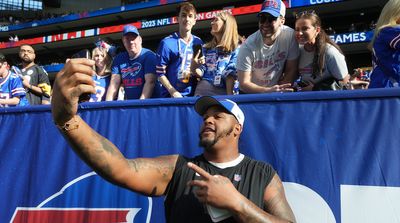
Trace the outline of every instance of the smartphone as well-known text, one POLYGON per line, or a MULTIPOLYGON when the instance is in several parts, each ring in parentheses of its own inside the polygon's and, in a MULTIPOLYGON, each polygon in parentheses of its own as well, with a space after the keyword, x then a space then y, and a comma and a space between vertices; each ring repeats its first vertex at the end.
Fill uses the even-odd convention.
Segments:
POLYGON ((72 55, 71 58, 82 58, 91 59, 90 51, 88 49, 84 49, 82 50, 81 50, 78 52, 72 55))
MULTIPOLYGON (((87 49, 83 49, 76 53, 71 56, 71 58, 82 58, 91 59, 90 51, 87 49)), ((91 96, 91 94, 87 93, 85 93, 81 95, 80 94, 78 103, 85 102, 86 102, 90 100, 91 96)))
POLYGON ((298 86, 303 88, 308 86, 309 84, 310 83, 302 80, 296 84, 298 84, 298 86))
POLYGON ((199 58, 203 57, 202 46, 203 45, 198 44, 194 44, 193 47, 193 52, 194 56, 197 55, 198 52, 200 51, 199 57, 197 58, 199 58))

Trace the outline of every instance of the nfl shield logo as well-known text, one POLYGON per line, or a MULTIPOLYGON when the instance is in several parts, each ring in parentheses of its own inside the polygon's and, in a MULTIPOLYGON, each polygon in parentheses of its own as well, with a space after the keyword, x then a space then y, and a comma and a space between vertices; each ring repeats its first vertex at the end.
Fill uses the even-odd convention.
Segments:
POLYGON ((241 175, 237 174, 234 174, 234 181, 239 182, 241 179, 241 175))

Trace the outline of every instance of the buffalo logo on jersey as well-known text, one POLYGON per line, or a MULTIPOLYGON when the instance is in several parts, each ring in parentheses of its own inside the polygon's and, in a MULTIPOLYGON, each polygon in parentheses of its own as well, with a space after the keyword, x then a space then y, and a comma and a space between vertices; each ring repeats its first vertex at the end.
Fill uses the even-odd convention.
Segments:
POLYGON ((136 62, 131 65, 127 67, 126 66, 121 66, 121 69, 122 77, 125 78, 129 76, 134 77, 137 75, 138 75, 142 68, 142 64, 136 62))

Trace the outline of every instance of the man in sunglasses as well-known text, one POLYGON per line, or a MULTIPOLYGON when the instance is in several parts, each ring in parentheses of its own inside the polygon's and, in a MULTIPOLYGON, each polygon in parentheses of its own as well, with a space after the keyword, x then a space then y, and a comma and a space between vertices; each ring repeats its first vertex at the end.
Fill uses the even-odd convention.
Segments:
POLYGON ((240 90, 245 93, 289 92, 293 92, 292 84, 298 76, 298 64, 299 48, 295 38, 295 34, 293 29, 284 25, 285 20, 286 6, 281 0, 264 0, 261 10, 258 15, 259 30, 248 37, 246 41, 241 47, 238 55, 237 62, 238 77, 240 84, 240 90))

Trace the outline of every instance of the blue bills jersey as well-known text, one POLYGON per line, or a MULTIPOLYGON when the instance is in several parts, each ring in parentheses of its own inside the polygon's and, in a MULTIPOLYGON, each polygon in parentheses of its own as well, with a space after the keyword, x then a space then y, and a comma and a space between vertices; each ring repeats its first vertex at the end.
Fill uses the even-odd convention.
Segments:
POLYGON ((96 85, 95 87, 96 93, 91 95, 90 102, 96 102, 105 101, 106 96, 107 92, 110 82, 111 78, 111 74, 108 74, 104 76, 100 76, 96 74, 93 77, 93 79, 96 85))
MULTIPOLYGON (((166 37, 161 41, 157 51, 157 74, 159 77, 166 76, 172 86, 184 96, 189 96, 193 95, 196 82, 196 78, 192 78, 186 83, 182 82, 182 79, 179 78, 180 74, 186 71, 190 71, 190 67, 193 56, 193 45, 202 45, 203 43, 199 37, 192 35, 192 40, 188 43, 181 39, 178 33, 175 33, 167 37, 166 37)), ((170 97, 168 90, 164 86, 160 90, 161 97, 170 97)))
POLYGON ((392 27, 382 28, 375 40, 373 47, 373 70, 371 74, 371 79, 370 83, 369 88, 378 88, 399 87, 400 79, 400 26, 396 26, 392 27))
POLYGON ((205 49, 204 53, 205 55, 205 65, 200 67, 203 73, 202 79, 206 80, 212 84, 217 87, 226 88, 225 82, 225 78, 230 75, 234 77, 238 76, 237 75, 236 70, 236 63, 237 55, 239 51, 239 47, 233 51, 229 53, 224 52, 215 48, 213 49, 205 49))
POLYGON ((126 52, 121 53, 116 56, 113 62, 112 69, 112 74, 122 75, 121 76, 122 81, 125 92, 125 97, 128 99, 139 99, 142 93, 143 88, 145 81, 145 74, 156 74, 155 66, 156 68, 156 56, 154 52, 143 47, 140 55, 134 59, 130 59, 128 53, 126 52))
MULTIPOLYGON (((0 78, 0 98, 3 99, 8 99, 16 97, 20 97, 20 101, 18 105, 15 106, 25 106, 29 105, 29 103, 26 98, 26 93, 21 80, 18 76, 10 71, 9 71, 8 75, 4 78, 0 78)), ((10 105, 3 105, 6 107, 12 106, 10 105)))

